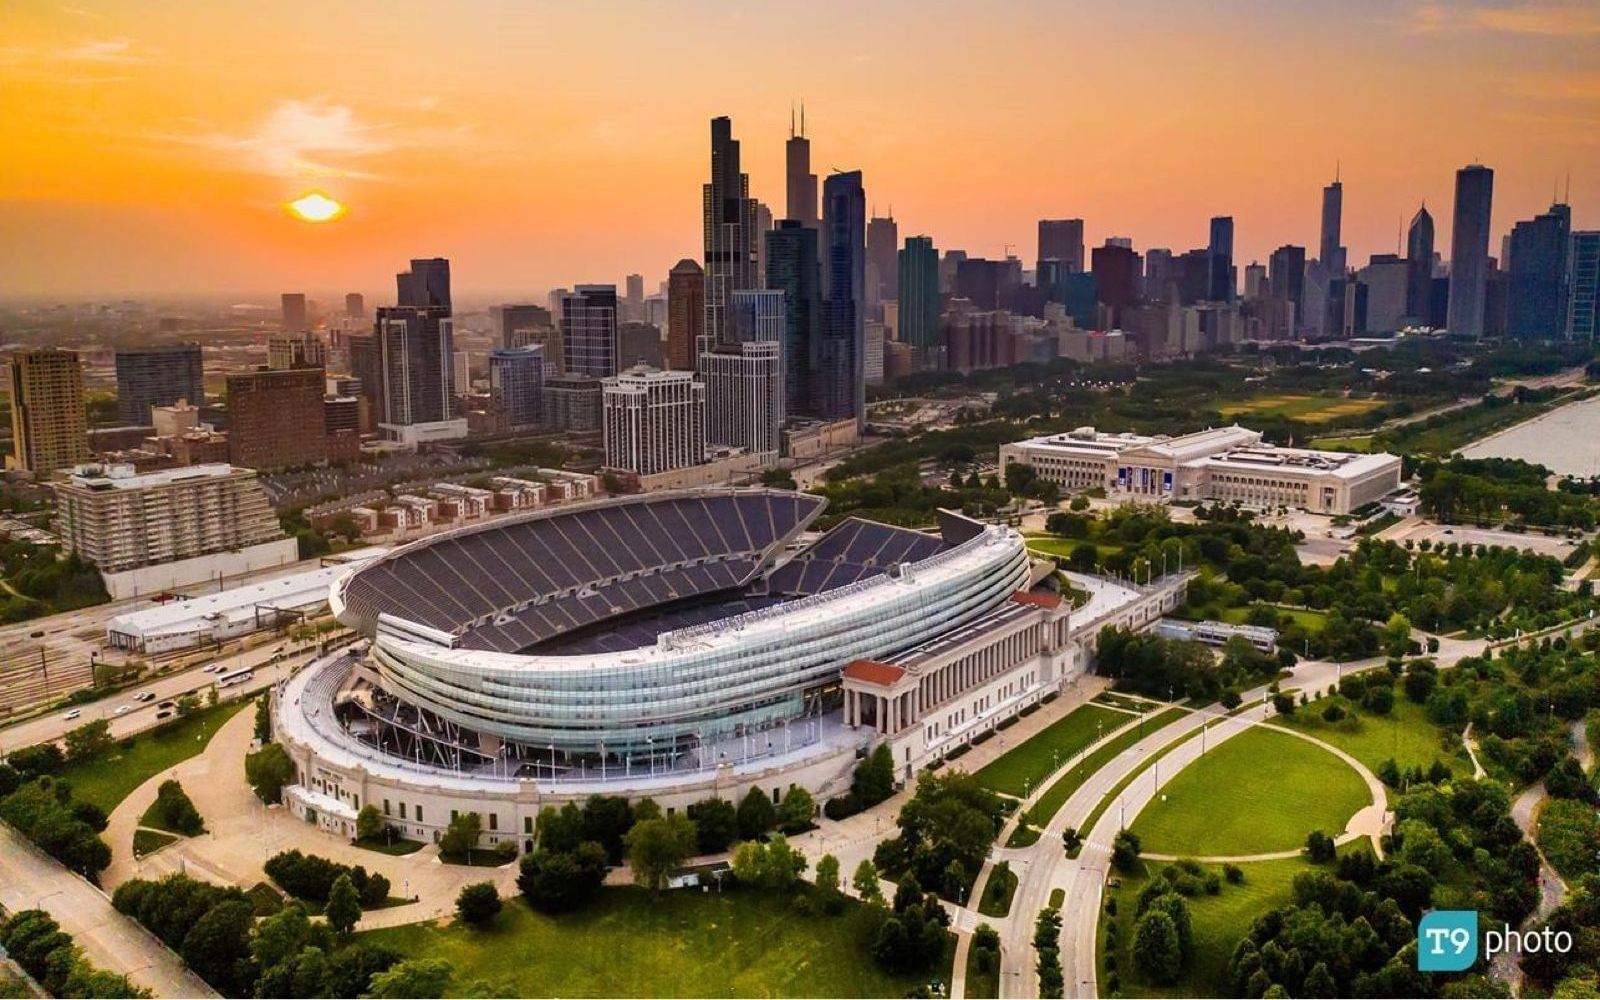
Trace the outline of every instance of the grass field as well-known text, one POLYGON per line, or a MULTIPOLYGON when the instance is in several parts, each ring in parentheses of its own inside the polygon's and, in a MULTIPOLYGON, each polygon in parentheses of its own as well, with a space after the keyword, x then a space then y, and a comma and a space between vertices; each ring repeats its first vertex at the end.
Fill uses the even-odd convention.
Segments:
POLYGON ((1181 771, 1163 787, 1162 796, 1146 807, 1131 826, 1147 852, 1188 856, 1247 855, 1300 848, 1310 830, 1321 829, 1333 836, 1343 831, 1350 816, 1370 802, 1364 780, 1341 760, 1319 747, 1290 735, 1254 727, 1230 739, 1181 771))
POLYGON ((1064 763, 1095 741, 1098 734, 1111 731, 1132 718, 1124 713, 1087 703, 1074 710, 1031 738, 1016 746, 977 772, 979 782, 995 791, 1021 798, 1040 784, 1060 763, 1064 763))
POLYGON ((1122 550, 1118 544, 1101 543, 1083 539, 1061 538, 1050 536, 1029 536, 1026 542, 1028 548, 1038 553, 1067 559, 1076 547, 1087 542, 1094 545, 1101 560, 1122 550))
MULTIPOLYGON (((1294 876, 1313 867, 1301 858, 1247 863, 1239 866, 1246 873, 1242 884, 1224 882, 1218 896, 1198 895, 1188 899, 1194 935, 1194 955, 1183 983, 1173 987, 1156 986, 1145 981, 1136 971, 1131 957, 1138 894, 1149 881, 1149 873, 1124 877, 1120 888, 1107 890, 1107 898, 1117 900, 1117 917, 1102 914, 1098 946, 1099 983, 1102 994, 1109 993, 1105 927, 1113 921, 1117 924, 1117 947, 1114 953, 1121 996, 1195 997, 1236 995, 1226 971, 1232 952, 1258 916, 1290 900, 1294 876)), ((1158 872, 1161 866, 1154 862, 1146 864, 1158 872)), ((1221 866, 1206 866, 1220 874, 1221 866)))
POLYGON ((1369 453, 1372 449, 1372 438, 1369 434, 1364 436, 1338 437, 1319 437, 1311 439, 1307 447, 1318 450, 1360 453, 1369 453))
POLYGON ((862 930, 865 914, 855 902, 839 916, 801 914, 788 899, 743 890, 709 894, 673 890, 654 897, 642 889, 605 888, 588 908, 555 918, 535 913, 521 899, 510 901, 488 929, 476 930, 454 924, 420 923, 361 934, 361 940, 391 947, 410 958, 441 958, 455 969, 446 995, 482 995, 590 997, 903 996, 930 977, 949 983, 949 949, 942 967, 927 977, 888 975, 871 960, 862 930))
POLYGON ((245 700, 199 709, 190 715, 133 737, 127 750, 119 740, 106 755, 70 765, 61 774, 70 783, 76 798, 93 803, 109 813, 131 792, 151 777, 201 752, 217 730, 237 712, 254 703, 245 700))
MULTIPOLYGON (((1320 633, 1326 623, 1326 615, 1321 612, 1299 608, 1292 608, 1275 605, 1269 605, 1278 616, 1286 614, 1309 633, 1314 634, 1320 633)), ((1221 615, 1221 620, 1231 624, 1245 624, 1251 608, 1247 606, 1225 608, 1221 615)))
POLYGON ((1292 717, 1277 721, 1339 747, 1374 771, 1390 757, 1403 769, 1413 766, 1427 767, 1437 760, 1444 760, 1458 775, 1471 776, 1471 766, 1458 737, 1444 732, 1426 719, 1424 708, 1402 697, 1397 698, 1390 717, 1376 715, 1357 709, 1336 724, 1324 721, 1320 715, 1329 704, 1338 704, 1349 714, 1352 710, 1351 702, 1339 696, 1329 696, 1297 710, 1292 717))
POLYGON ((1064 772, 1035 803, 1028 813, 1029 821, 1037 826, 1045 825, 1088 777, 1145 736, 1182 717, 1184 713, 1181 709, 1171 708, 1145 719, 1142 726, 1137 725, 1087 756, 1064 772))
POLYGON ((1383 405, 1383 400, 1371 398, 1351 398, 1284 394, 1260 396, 1245 400, 1221 404, 1217 411, 1225 418, 1232 419, 1244 416, 1262 416, 1294 419, 1307 423, 1326 423, 1337 419, 1365 414, 1383 405))
POLYGON ((177 841, 179 837, 168 833, 147 829, 135 829, 132 844, 132 851, 135 858, 143 857, 177 841))

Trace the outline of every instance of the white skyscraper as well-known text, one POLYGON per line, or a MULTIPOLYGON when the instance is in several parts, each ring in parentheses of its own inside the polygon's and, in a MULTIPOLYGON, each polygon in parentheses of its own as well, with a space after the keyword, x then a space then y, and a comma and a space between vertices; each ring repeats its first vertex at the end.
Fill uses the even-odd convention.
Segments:
POLYGON ((759 457, 764 466, 775 464, 779 455, 779 436, 784 417, 784 385, 780 344, 774 341, 740 343, 737 347, 720 347, 702 356, 701 362, 707 401, 707 438, 710 444, 741 448, 759 457))
POLYGON ((706 448, 706 386, 692 372, 659 370, 639 365, 603 381, 603 421, 606 468, 647 476, 704 462, 706 448))

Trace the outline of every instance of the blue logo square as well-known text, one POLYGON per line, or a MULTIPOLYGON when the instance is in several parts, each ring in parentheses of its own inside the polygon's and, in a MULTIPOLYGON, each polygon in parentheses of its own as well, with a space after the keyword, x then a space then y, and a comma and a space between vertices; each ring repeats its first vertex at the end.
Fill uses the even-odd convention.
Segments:
POLYGON ((1436 910, 1424 914, 1418 924, 1417 959, 1419 971, 1428 972, 1453 972, 1467 970, 1477 961, 1479 948, 1478 915, 1476 910, 1436 910))

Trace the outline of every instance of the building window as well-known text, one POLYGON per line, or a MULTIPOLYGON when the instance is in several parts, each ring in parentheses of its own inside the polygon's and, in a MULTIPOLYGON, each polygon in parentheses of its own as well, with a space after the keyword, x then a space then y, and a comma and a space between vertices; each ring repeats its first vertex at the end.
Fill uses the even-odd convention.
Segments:
POLYGON ((416 819, 419 823, 423 821, 423 810, 421 805, 416 806, 416 819))
MULTIPOLYGON (((399 807, 399 814, 401 819, 404 820, 407 818, 407 806, 403 801, 399 807)), ((419 820, 420 822, 420 815, 419 820)))
POLYGON ((388 799, 384 799, 383 804, 383 812, 386 817, 391 815, 390 801, 388 799))
POLYGON ((498 814, 493 812, 489 813, 489 829, 492 831, 498 830, 498 814))

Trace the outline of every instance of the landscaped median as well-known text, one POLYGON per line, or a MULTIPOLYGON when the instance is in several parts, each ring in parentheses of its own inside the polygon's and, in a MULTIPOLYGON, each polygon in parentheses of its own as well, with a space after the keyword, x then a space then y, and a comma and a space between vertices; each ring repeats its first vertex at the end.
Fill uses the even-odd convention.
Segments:
POLYGON ((1129 721, 1130 717, 1125 713, 1093 704, 1085 704, 1077 708, 979 770, 976 775, 979 782, 997 792, 1017 798, 1024 798, 1061 765, 1095 742, 1102 733, 1111 731, 1129 721))

